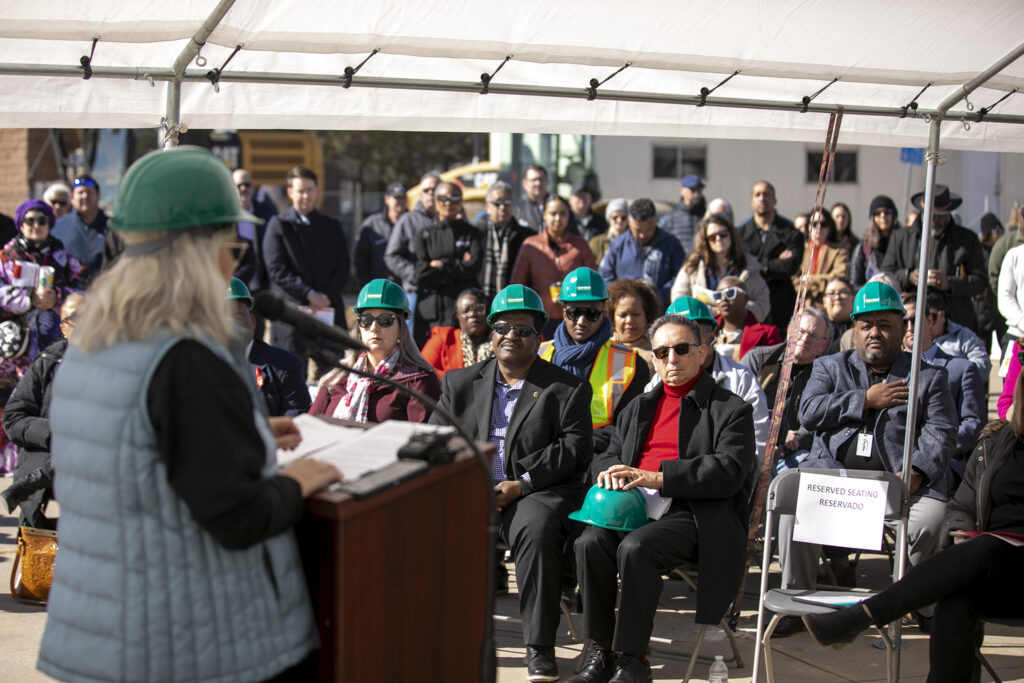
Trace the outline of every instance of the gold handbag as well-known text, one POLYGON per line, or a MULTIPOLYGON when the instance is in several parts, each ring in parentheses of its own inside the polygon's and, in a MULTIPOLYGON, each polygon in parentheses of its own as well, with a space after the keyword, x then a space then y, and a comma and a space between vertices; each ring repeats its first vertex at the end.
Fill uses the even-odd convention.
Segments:
POLYGON ((17 548, 10 580, 10 593, 15 599, 28 604, 45 606, 52 583, 54 564, 58 547, 56 531, 20 526, 17 542, 17 548))

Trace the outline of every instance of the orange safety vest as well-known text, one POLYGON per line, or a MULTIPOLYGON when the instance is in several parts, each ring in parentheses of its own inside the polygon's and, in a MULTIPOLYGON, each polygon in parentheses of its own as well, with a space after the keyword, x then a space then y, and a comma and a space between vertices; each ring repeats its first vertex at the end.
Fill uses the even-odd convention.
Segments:
MULTIPOLYGON (((601 348, 593 364, 589 379, 592 390, 591 411, 593 428, 596 429, 612 423, 615 410, 618 406, 624 393, 634 377, 639 354, 634 350, 608 340, 601 348)), ((548 341, 541 344, 539 354, 542 359, 551 362, 555 350, 553 342, 548 341)))

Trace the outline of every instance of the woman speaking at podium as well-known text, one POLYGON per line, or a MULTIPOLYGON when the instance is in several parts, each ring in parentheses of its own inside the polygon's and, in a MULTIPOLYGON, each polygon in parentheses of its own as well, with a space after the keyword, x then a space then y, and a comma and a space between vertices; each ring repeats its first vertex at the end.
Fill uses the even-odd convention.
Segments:
MULTIPOLYGON (((400 286, 386 279, 375 279, 365 285, 360 292, 355 306, 356 324, 352 332, 369 350, 346 355, 345 364, 360 370, 386 376, 435 400, 440 397, 441 385, 436 372, 416 348, 406 322, 411 313, 407 296, 400 286)), ((324 375, 309 413, 313 415, 325 415, 344 420, 375 423, 391 420, 425 423, 433 411, 415 399, 391 386, 339 368, 324 375)))
POLYGON ((303 513, 303 497, 341 478, 335 468, 305 458, 278 472, 274 446, 294 447, 299 437, 289 418, 270 419, 243 353, 244 340, 231 318, 225 294, 229 279, 246 246, 236 238, 235 222, 260 220, 242 211, 228 170, 220 159, 200 148, 184 147, 147 154, 128 171, 118 191, 116 216, 110 224, 126 244, 123 256, 94 282, 54 385, 51 417, 55 491, 61 506, 58 554, 38 668, 59 680, 128 681, 254 681, 303 677, 301 666, 318 644, 316 630, 292 528, 303 513))

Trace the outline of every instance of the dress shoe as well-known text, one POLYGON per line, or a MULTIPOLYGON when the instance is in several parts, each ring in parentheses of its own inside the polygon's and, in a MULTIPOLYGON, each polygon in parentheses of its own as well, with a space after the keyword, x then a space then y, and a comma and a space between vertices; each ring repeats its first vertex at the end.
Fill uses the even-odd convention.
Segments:
POLYGON ((831 645, 836 649, 840 649, 847 644, 851 643, 860 633, 872 625, 871 619, 861 604, 857 604, 834 611, 820 614, 808 614, 803 617, 803 624, 813 639, 821 646, 831 645))
POLYGON ((776 626, 772 634, 772 638, 784 638, 806 630, 803 621, 798 616, 783 616, 776 626))
POLYGON ((615 667, 615 656, 611 651, 600 647, 596 645, 592 645, 587 659, 583 667, 578 674, 569 679, 565 683, 607 683, 611 677, 615 667))
POLYGON ((651 683, 653 679, 650 665, 646 657, 638 657, 626 654, 622 654, 617 657, 616 668, 608 683, 651 683))
POLYGON ((557 681, 559 678, 558 667, 555 659, 554 646, 527 646, 526 653, 528 681, 557 681))

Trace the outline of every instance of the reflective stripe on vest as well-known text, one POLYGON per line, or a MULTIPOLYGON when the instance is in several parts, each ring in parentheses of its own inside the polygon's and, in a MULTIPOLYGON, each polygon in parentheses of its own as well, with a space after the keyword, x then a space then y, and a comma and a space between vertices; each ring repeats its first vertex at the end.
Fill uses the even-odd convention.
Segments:
MULTIPOLYGON (((589 379, 592 390, 591 411, 593 428, 598 428, 610 424, 623 395, 634 377, 638 354, 632 350, 609 340, 601 348, 593 364, 589 379)), ((555 350, 553 342, 543 342, 539 350, 539 356, 546 361, 551 361, 555 350)))

